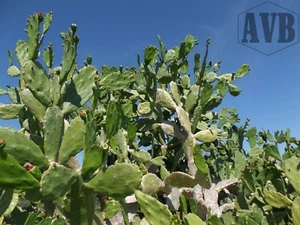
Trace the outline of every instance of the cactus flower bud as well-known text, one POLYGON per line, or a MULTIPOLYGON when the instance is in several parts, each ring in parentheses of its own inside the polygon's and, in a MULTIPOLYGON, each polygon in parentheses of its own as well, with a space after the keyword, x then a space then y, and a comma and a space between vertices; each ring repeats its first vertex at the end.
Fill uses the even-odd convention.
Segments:
POLYGON ((39 23, 41 23, 43 20, 43 14, 41 12, 37 14, 39 23))
POLYGON ((81 118, 85 118, 86 116, 85 117, 85 112, 83 111, 82 110, 79 114, 81 118))
POLYGON ((77 25, 76 24, 72 24, 71 26, 71 30, 73 31, 74 34, 77 30, 77 25))
POLYGON ((34 167, 35 166, 30 163, 25 163, 24 168, 28 171, 32 170, 34 167))
POLYGON ((101 202, 102 202, 106 203, 108 200, 108 196, 104 196, 101 198, 101 202))
POLYGON ((0 139, 0 149, 3 149, 5 147, 6 143, 4 139, 0 139))
POLYGON ((88 65, 91 65, 92 63, 92 56, 87 56, 87 57, 86 61, 88 65))
POLYGON ((76 45, 77 44, 79 43, 79 38, 76 34, 74 37, 74 41, 76 45))

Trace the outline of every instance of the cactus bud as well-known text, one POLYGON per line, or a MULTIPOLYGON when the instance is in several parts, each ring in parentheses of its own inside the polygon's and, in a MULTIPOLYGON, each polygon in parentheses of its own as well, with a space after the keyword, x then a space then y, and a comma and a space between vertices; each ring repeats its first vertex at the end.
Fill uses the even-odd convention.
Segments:
POLYGON ((74 37, 74 41, 76 45, 79 43, 79 38, 76 34, 74 37))
POLYGON ((88 65, 91 65, 92 63, 92 57, 91 56, 87 56, 87 57, 86 61, 88 65))
POLYGON ((41 23, 43 20, 43 14, 41 12, 37 14, 39 23, 41 23))
POLYGON ((108 200, 108 196, 104 196, 101 198, 101 202, 102 202, 106 203, 108 200))
POLYGON ((84 111, 81 111, 79 114, 81 118, 85 118, 86 116, 84 111))
POLYGON ((5 147, 6 143, 4 139, 0 139, 0 149, 3 149, 5 147))
POLYGON ((25 163, 24 168, 28 171, 32 170, 34 167, 35 166, 30 163, 25 163))
POLYGON ((74 34, 77 30, 77 25, 76 24, 72 24, 71 26, 71 30, 73 31, 74 34))
POLYGON ((94 78, 95 81, 99 81, 100 79, 100 75, 98 74, 96 74, 94 78))

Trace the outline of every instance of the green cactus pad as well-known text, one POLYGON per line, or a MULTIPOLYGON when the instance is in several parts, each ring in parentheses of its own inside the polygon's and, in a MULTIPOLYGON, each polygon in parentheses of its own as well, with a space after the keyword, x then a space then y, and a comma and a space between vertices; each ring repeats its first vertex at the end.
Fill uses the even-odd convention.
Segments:
POLYGON ((87 66, 79 70, 79 74, 75 75, 68 83, 66 87, 66 91, 63 106, 63 110, 62 110, 64 114, 68 114, 72 112, 82 106, 92 97, 93 93, 92 88, 94 84, 94 78, 97 72, 97 68, 96 68, 92 66, 87 66))
MULTIPOLYGON (((0 169, 1 173, 0 180, 0 186, 6 188, 11 188, 19 190, 28 190, 37 187, 39 187, 39 182, 28 172, 27 172, 25 168, 23 168, 13 156, 1 150, 0 151, 0 169)), ((1 133, 0 136, 2 137, 1 133)))
POLYGON ((242 64, 239 68, 235 75, 235 78, 241 78, 247 74, 248 74, 250 70, 250 66, 246 64, 242 64))
POLYGON ((171 73, 170 73, 166 64, 163 64, 158 68, 157 73, 156 75, 159 83, 163 84, 167 84, 172 81, 173 78, 171 73))
POLYGON ((24 105, 22 104, 0 104, 0 118, 3 119, 13 119, 17 117, 20 112, 24 107, 24 105))
POLYGON ((151 195, 157 193, 160 189, 160 188, 164 187, 164 184, 162 180, 158 178, 155 174, 151 173, 148 173, 142 177, 141 188, 142 186, 142 192, 151 195))
POLYGON ((70 27, 67 33, 62 33, 61 36, 64 41, 63 48, 64 48, 62 62, 62 66, 60 74, 60 84, 62 84, 67 78, 72 68, 75 63, 75 61, 77 54, 77 45, 74 39, 75 35, 75 34, 70 27))
POLYGON ((196 144, 193 152, 194 160, 195 164, 199 172, 203 173, 204 175, 208 175, 209 173, 209 169, 207 165, 203 156, 202 150, 199 144, 196 144))
POLYGON ((142 173, 136 165, 132 164, 121 163, 114 165, 110 166, 104 171, 100 171, 92 180, 85 184, 87 188, 91 189, 96 192, 106 196, 110 196, 116 199, 125 197, 129 195, 134 193, 134 191, 138 189, 141 181, 142 173))
POLYGON ((172 215, 167 206, 161 203, 156 199, 138 190, 137 189, 134 193, 138 203, 140 206, 142 212, 147 220, 152 225, 169 225, 171 224, 170 220, 171 220, 172 215))
POLYGON ((106 135, 107 139, 109 139, 115 135, 118 131, 121 125, 122 121, 122 111, 121 107, 119 103, 115 101, 110 101, 108 104, 106 116, 107 116, 106 121, 106 135))
POLYGON ((40 22, 39 21, 38 14, 33 14, 35 15, 32 15, 28 18, 27 29, 26 31, 28 36, 28 55, 29 59, 34 60, 37 58, 37 53, 39 45, 38 39, 39 35, 39 26, 40 22))
POLYGON ((187 225, 205 225, 206 223, 201 220, 197 215, 190 213, 186 215, 185 214, 184 221, 186 224, 187 225))
POLYGON ((183 77, 182 75, 180 82, 181 86, 185 89, 189 89, 190 87, 190 79, 188 75, 184 75, 183 77))
POLYGON ((217 138, 217 134, 218 134, 216 130, 212 129, 206 129, 198 132, 194 135, 197 140, 204 142, 212 142, 216 140, 217 138))
POLYGON ((187 133, 190 133, 191 131, 191 125, 188 113, 181 107, 177 107, 176 110, 176 111, 178 115, 179 120, 181 124, 181 125, 187 133))
POLYGON ((197 183, 194 178, 194 177, 186 173, 180 172, 173 172, 165 179, 165 183, 173 187, 179 187, 177 188, 186 187, 194 187, 197 183))
POLYGON ((52 44, 49 43, 47 48, 44 51, 43 55, 43 59, 47 67, 50 68, 53 66, 54 53, 53 51, 52 44))
POLYGON ((53 107, 48 107, 46 111, 45 117, 44 128, 44 150, 46 157, 50 160, 56 160, 58 151, 59 151, 63 136, 64 132, 64 118, 62 112, 59 108, 53 107))
POLYGON ((23 40, 19 40, 16 44, 15 53, 19 63, 21 66, 29 59, 28 44, 23 40))
POLYGON ((83 162, 82 170, 82 174, 85 175, 90 173, 93 172, 100 167, 105 160, 105 157, 107 153, 100 145, 94 144, 96 145, 92 145, 87 151, 85 151, 83 162))
POLYGON ((173 100, 169 93, 163 89, 159 89, 159 87, 156 92, 156 100, 157 104, 158 104, 162 107, 164 107, 170 110, 175 110, 177 106, 175 102, 173 100))
POLYGON ((182 106, 181 98, 180 95, 178 86, 176 82, 172 81, 171 83, 170 81, 170 87, 171 93, 175 101, 178 106, 182 106))
POLYGON ((115 200, 111 199, 109 199, 103 204, 103 208, 102 213, 104 213, 104 218, 107 219, 111 219, 114 215, 118 214, 117 213, 121 208, 121 206, 119 202, 115 200))
POLYGON ((294 156, 292 156, 292 157, 284 161, 284 170, 289 181, 292 185, 298 194, 300 195, 300 186, 299 171, 298 167, 300 163, 300 159, 294 156))
POLYGON ((195 106, 197 102, 199 94, 199 86, 197 85, 193 85, 190 90, 187 96, 185 104, 185 110, 189 113, 195 106))
POLYGON ((228 84, 228 90, 231 95, 236 97, 237 96, 242 92, 242 90, 236 86, 232 84, 228 84))
POLYGON ((84 122, 79 116, 75 118, 70 122, 70 126, 65 129, 64 136, 60 147, 58 159, 58 162, 62 164, 68 161, 71 157, 75 155, 83 149, 84 139, 84 122))
POLYGON ((7 71, 8 75, 15 77, 13 76, 19 76, 21 72, 20 71, 16 66, 13 65, 9 67, 7 71))
POLYGON ((132 75, 134 75, 134 72, 129 70, 129 71, 118 72, 114 72, 106 76, 100 80, 100 87, 103 87, 105 90, 110 91, 114 91, 121 90, 128 87, 130 83, 132 75))
POLYGON ((142 163, 146 163, 150 161, 151 159, 151 154, 150 156, 149 152, 145 151, 139 151, 129 150, 129 152, 133 157, 136 160, 142 163))
POLYGON ((43 24, 43 29, 42 33, 45 34, 48 30, 50 27, 53 17, 53 12, 49 12, 45 14, 43 24))
POLYGON ((235 151, 234 155, 235 155, 234 159, 235 167, 235 175, 237 178, 241 178, 239 177, 243 174, 242 172, 246 167, 247 163, 247 159, 244 153, 243 153, 239 151, 235 151))
POLYGON ((299 215, 300 209, 300 197, 298 196, 294 199, 293 204, 291 209, 292 213, 293 223, 295 225, 300 225, 300 213, 299 215))
POLYGON ((26 107, 27 107, 38 120, 41 121, 43 120, 45 115, 46 109, 34 96, 30 90, 26 88, 25 88, 21 90, 20 95, 21 99, 26 107))
POLYGON ((53 101, 53 105, 58 106, 62 105, 61 104, 61 87, 59 83, 59 77, 56 75, 54 75, 53 79, 51 81, 51 88, 50 90, 53 101))
POLYGON ((272 206, 276 208, 283 208, 287 207, 292 206, 293 202, 288 198, 280 193, 281 192, 271 191, 264 191, 264 197, 267 203, 272 206))
POLYGON ((77 176, 77 173, 73 170, 65 167, 56 163, 52 163, 54 164, 51 164, 47 171, 44 172, 41 181, 40 180, 41 186, 41 192, 44 198, 45 199, 51 201, 63 196, 64 195, 71 189, 71 187, 76 180, 77 176))
POLYGON ((46 73, 44 69, 40 63, 29 60, 22 66, 22 72, 21 70, 22 79, 24 79, 26 85, 37 99, 45 106, 49 106, 51 102, 50 95, 50 88, 51 84, 49 79, 47 77, 46 73))
POLYGON ((142 102, 144 103, 140 103, 138 106, 138 113, 141 115, 146 115, 150 113, 151 111, 151 106, 150 102, 142 102))
POLYGON ((35 143, 25 136, 25 134, 19 132, 11 128, 1 127, 0 128, 0 137, 4 139, 6 143, 6 145, 3 150, 15 157, 21 165, 25 164, 25 163, 29 162, 39 167, 44 167, 48 165, 48 161, 47 159, 43 154, 41 150, 35 143))
POLYGON ((78 175, 78 178, 74 184, 72 186, 71 190, 66 196, 65 200, 62 205, 62 209, 65 215, 66 215, 70 222, 70 224, 78 225, 85 224, 89 225, 93 223, 93 218, 95 210, 95 193, 94 193, 90 190, 84 187, 83 184, 82 177, 78 175))

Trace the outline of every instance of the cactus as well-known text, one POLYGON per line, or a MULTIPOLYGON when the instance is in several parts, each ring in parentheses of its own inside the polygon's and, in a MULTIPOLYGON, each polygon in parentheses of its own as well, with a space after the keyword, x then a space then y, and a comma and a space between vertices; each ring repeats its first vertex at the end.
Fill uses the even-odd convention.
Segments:
POLYGON ((186 224, 189 225, 197 224, 201 225, 205 225, 205 224, 197 215, 190 213, 188 214, 184 217, 185 221, 186 224))
POLYGON ((53 107, 48 107, 45 114, 44 131, 44 150, 46 157, 50 160, 56 160, 60 147, 61 144, 64 131, 64 121, 62 112, 59 108, 53 107))
POLYGON ((141 185, 143 193, 145 193, 151 195, 157 193, 160 189, 160 188, 164 187, 164 185, 163 181, 159 179, 156 175, 151 173, 148 173, 142 177, 141 185))
POLYGON ((21 190, 28 190, 39 186, 39 182, 28 172, 27 173, 26 169, 21 166, 15 158, 1 149, 0 152, 0 168, 2 172, 2 175, 0 179, 0 185, 1 187, 10 188, 21 190))
POLYGON ((123 198, 131 194, 137 189, 140 184, 141 180, 141 173, 137 166, 123 163, 121 163, 109 167, 103 172, 98 173, 92 180, 85 184, 86 187, 91 189, 94 191, 103 195, 110 196, 114 198, 123 198))
POLYGON ((61 165, 54 163, 52 163, 48 169, 48 170, 44 172, 41 181, 41 192, 43 196, 44 199, 47 200, 52 201, 60 197, 61 197, 67 193, 76 180, 77 176, 76 172, 61 165))
POLYGON ((32 113, 40 122, 43 121, 46 111, 46 109, 44 105, 37 100, 29 89, 25 88, 23 88, 20 93, 20 95, 21 99, 24 104, 32 113))
POLYGON ((96 144, 92 146, 85 152, 84 161, 83 159, 82 174, 85 175, 95 171, 97 169, 105 162, 105 158, 107 154, 107 150, 106 152, 100 145, 96 144))
POLYGON ((20 131, 0 126, 0 172, 0 199, 1 223, 10 224, 105 224, 298 224, 300 185, 297 179, 299 159, 299 140, 292 136, 289 130, 272 133, 264 130, 260 132, 254 127, 249 128, 249 119, 242 126, 237 125, 240 121, 236 108, 219 107, 227 93, 235 98, 243 92, 234 82, 249 73, 250 67, 246 64, 241 65, 236 72, 220 73, 221 61, 214 64, 208 60, 209 38, 206 43, 206 50, 202 59, 199 52, 194 55, 193 73, 189 73, 191 65, 190 53, 199 42, 191 35, 187 35, 181 45, 168 49, 158 36, 159 46, 145 47, 143 60, 138 56, 138 68, 121 66, 102 66, 100 70, 95 67, 91 56, 86 57, 83 67, 79 68, 76 59, 79 40, 77 33, 80 29, 75 24, 71 24, 68 31, 60 34, 63 41, 62 65, 55 65, 54 47, 50 42, 41 55, 42 42, 51 25, 53 12, 43 14, 38 12, 29 17, 26 30, 28 41, 19 40, 14 50, 19 65, 14 65, 12 51, 8 51, 9 67, 7 73, 19 80, 19 87, 0 88, 0 95, 8 95, 10 103, 0 104, 0 117, 7 120, 18 119, 21 126, 20 131), (83 151, 83 163, 82 168, 75 156, 83 151), (278 148, 278 143, 286 145, 282 155, 278 148), (44 60, 45 68, 40 62, 44 60))
POLYGON ((265 199, 267 203, 276 208, 282 208, 292 206, 293 202, 285 196, 278 192, 274 191, 265 191, 264 194, 265 199))
POLYGON ((42 104, 46 106, 46 107, 50 105, 51 101, 50 96, 50 80, 48 79, 46 74, 43 68, 38 62, 34 62, 30 60, 23 64, 21 73, 21 77, 25 82, 26 87, 28 87, 33 94, 42 104))
POLYGON ((3 119, 12 119, 16 118, 21 111, 24 107, 24 105, 22 104, 1 104, 0 107, 0 118, 3 119))
POLYGON ((169 211, 167 207, 154 198, 146 194, 145 194, 138 190, 137 189, 134 193, 138 203, 140 205, 141 209, 141 210, 150 224, 156 225, 163 224, 170 224, 171 216, 172 215, 170 211, 169 211))
POLYGON ((63 136, 62 143, 61 143, 58 155, 58 162, 60 163, 64 163, 69 160, 69 158, 75 155, 83 149, 84 139, 84 123, 82 119, 78 116, 72 120, 69 127, 67 127, 65 131, 63 136))
POLYGON ((0 136, 5 140, 6 144, 3 150, 9 154, 10 154, 15 157, 16 160, 22 165, 28 162, 29 162, 37 166, 42 168, 47 166, 49 162, 48 161, 47 159, 43 154, 41 150, 34 142, 29 139, 22 133, 16 131, 11 128, 0 127, 0 136))
POLYGON ((20 65, 24 65, 22 64, 25 63, 29 58, 28 45, 24 40, 20 40, 16 43, 16 47, 15 50, 16 56, 20 65))
POLYGON ((300 159, 295 156, 292 156, 292 157, 284 161, 284 171, 285 171, 287 178, 288 176, 289 181, 293 186, 297 193, 300 194, 300 182, 298 179, 298 166, 300 162, 300 159))
POLYGON ((96 68, 92 66, 88 66, 83 68, 79 70, 79 73, 72 78, 67 84, 66 88, 66 92, 63 105, 63 114, 68 114, 79 108, 79 106, 85 105, 85 104, 92 96, 92 92, 91 92, 94 82, 94 78, 96 74, 97 70, 96 68))

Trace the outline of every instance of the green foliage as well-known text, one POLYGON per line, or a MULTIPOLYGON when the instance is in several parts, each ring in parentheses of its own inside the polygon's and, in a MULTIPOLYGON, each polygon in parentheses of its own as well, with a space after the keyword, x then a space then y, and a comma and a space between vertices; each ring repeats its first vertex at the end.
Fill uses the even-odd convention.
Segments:
POLYGON ((143 59, 138 54, 138 67, 119 67, 104 65, 100 70, 93 66, 92 57, 88 56, 81 67, 76 61, 79 39, 76 24, 72 24, 66 33, 61 33, 63 48, 61 65, 54 66, 54 47, 50 42, 41 56, 40 50, 44 38, 51 25, 53 13, 38 13, 29 17, 26 30, 28 41, 18 40, 15 50, 18 66, 13 63, 12 51, 8 51, 9 64, 8 75, 19 78, 19 87, 0 88, 0 95, 8 95, 11 104, 0 104, 0 119, 18 119, 22 128, 18 131, 7 127, 0 127, 0 224, 87 224, 144 224, 183 225, 206 224, 300 224, 299 146, 300 141, 290 135, 289 129, 273 134, 266 130, 259 131, 254 127, 250 127, 248 118, 242 126, 236 109, 219 108, 226 93, 234 97, 241 95, 242 91, 234 82, 249 73, 250 67, 246 64, 241 65, 236 72, 222 74, 218 72, 221 66, 221 61, 214 64, 208 59, 209 38, 206 42, 206 54, 195 53, 193 68, 188 58, 199 42, 191 35, 187 35, 181 44, 168 49, 158 36, 159 47, 149 46, 144 49, 143 59), (79 164, 75 155, 83 152, 83 166, 79 164), (280 155, 279 144, 285 144, 284 152, 280 155))

